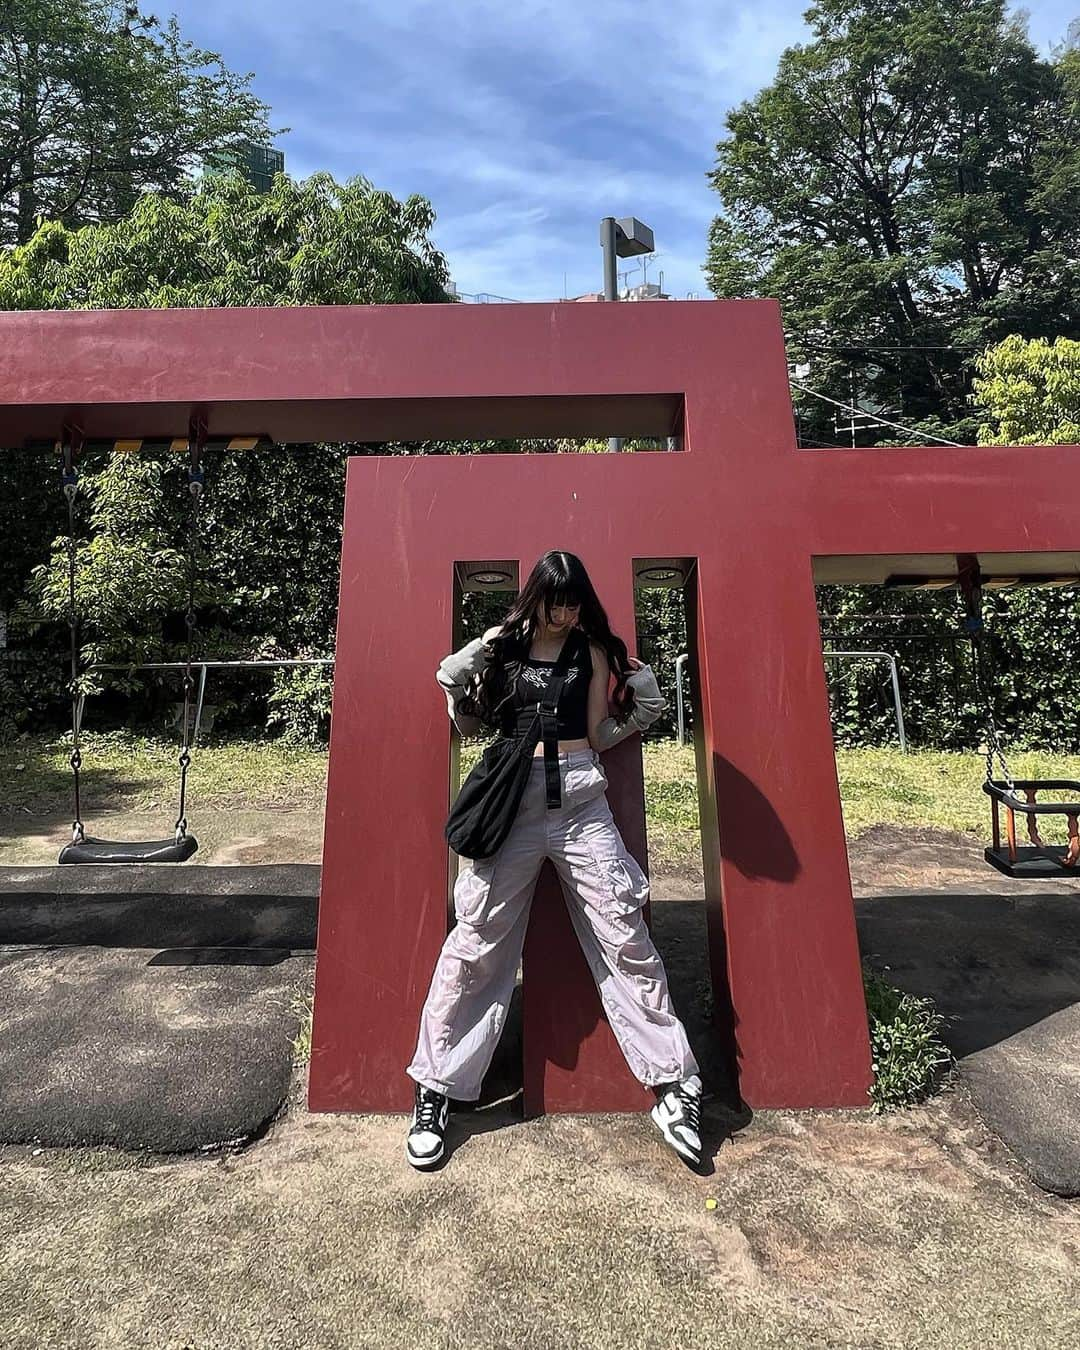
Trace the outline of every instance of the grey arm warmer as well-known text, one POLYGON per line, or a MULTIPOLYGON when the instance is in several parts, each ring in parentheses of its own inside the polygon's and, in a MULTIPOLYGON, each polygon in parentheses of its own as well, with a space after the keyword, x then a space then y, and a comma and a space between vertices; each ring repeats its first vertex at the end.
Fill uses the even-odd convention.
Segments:
POLYGON ((629 736, 645 729, 659 718, 667 706, 667 701, 661 693, 651 666, 643 665, 627 678, 627 684, 634 692, 634 706, 624 722, 610 716, 603 720, 598 727, 596 748, 601 751, 609 749, 629 736))
POLYGON ((462 737, 475 734, 481 730, 483 725, 479 716, 472 712, 474 680, 486 667, 492 656, 492 648, 477 637, 457 651, 444 658, 436 673, 436 679, 446 695, 448 714, 462 737))

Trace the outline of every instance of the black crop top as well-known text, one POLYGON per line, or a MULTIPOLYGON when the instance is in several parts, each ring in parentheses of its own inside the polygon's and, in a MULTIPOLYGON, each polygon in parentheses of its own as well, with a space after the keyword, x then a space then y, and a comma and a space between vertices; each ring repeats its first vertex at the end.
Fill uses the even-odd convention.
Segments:
MULTIPOLYGON (((588 734, 587 714, 588 690, 593 671, 589 641, 584 635, 571 633, 565 640, 578 639, 579 649, 567 668, 561 693, 559 697, 557 722, 559 739, 585 739, 588 734)), ((524 661, 516 681, 514 697, 504 704, 500 730, 507 735, 514 735, 517 711, 542 700, 557 662, 529 658, 524 661)))

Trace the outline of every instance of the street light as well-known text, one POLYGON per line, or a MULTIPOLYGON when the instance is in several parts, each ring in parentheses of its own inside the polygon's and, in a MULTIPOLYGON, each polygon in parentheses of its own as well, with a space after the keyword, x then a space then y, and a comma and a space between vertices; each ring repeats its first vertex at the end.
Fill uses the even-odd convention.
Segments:
POLYGON ((617 257, 632 257, 654 252, 655 248, 653 231, 634 217, 618 219, 606 216, 601 222, 601 241, 604 263, 604 298, 609 301, 617 299, 617 257))
MULTIPOLYGON (((617 257, 632 257, 655 252, 653 230, 634 217, 622 218, 605 217, 601 222, 600 237, 603 254, 604 282, 604 301, 614 301, 618 299, 617 279, 617 257)), ((609 450, 620 451, 622 447, 622 438, 612 437, 609 441, 609 450)))

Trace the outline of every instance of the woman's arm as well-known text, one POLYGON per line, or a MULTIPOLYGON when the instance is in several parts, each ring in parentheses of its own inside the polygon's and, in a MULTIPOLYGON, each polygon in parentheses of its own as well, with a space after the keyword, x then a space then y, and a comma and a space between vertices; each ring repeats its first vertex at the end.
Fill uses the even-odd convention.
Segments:
POLYGON ((626 681, 634 694, 634 704, 628 716, 622 721, 609 714, 609 695, 610 667, 603 649, 590 641, 593 665, 593 673, 588 696, 588 737, 591 747, 598 751, 605 751, 629 736, 644 729, 659 718, 667 704, 658 687, 654 674, 649 666, 629 657, 635 668, 626 681))
POLYGON ((474 712, 476 679, 491 659, 490 639, 501 630, 496 626, 487 630, 482 637, 471 641, 457 651, 444 658, 436 673, 436 679, 446 696, 448 714, 462 738, 476 734, 483 729, 482 719, 474 712))

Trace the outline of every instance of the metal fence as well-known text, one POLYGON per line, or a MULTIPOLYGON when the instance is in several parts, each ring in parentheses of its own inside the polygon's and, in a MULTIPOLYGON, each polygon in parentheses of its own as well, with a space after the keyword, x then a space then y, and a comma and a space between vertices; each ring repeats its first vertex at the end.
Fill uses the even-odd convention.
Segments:
MULTIPOLYGON (((907 740, 913 745, 970 748, 979 740, 978 713, 975 703, 969 639, 963 634, 932 630, 923 615, 883 614, 857 614, 846 616, 821 615, 822 641, 826 652, 860 648, 880 650, 893 656, 907 740)), ((864 745, 896 743, 896 692, 890 672, 870 662, 842 663, 826 660, 826 677, 832 716, 838 742, 864 745)))
MULTIPOLYGON (((962 632, 933 631, 926 615, 869 613, 841 616, 821 615, 821 629, 830 709, 837 745, 890 745, 938 747, 969 749, 977 745, 982 734, 982 719, 974 697, 969 641, 962 632), (874 659, 832 659, 855 652, 874 652, 874 659)), ((672 660, 651 633, 638 634, 639 649, 675 696, 658 732, 685 740, 691 737, 696 708, 696 681, 686 652, 672 660)), ((200 676, 194 702, 197 736, 209 671, 276 666, 333 664, 331 659, 263 661, 194 661, 200 676)), ((40 653, 11 647, 0 649, 0 669, 12 673, 41 659, 40 653)), ((179 670, 181 662, 143 664, 139 669, 179 670)), ((132 666, 119 664, 97 668, 129 672, 132 666)))
MULTIPOLYGON (((191 661, 191 671, 199 670, 199 675, 193 721, 192 742, 198 742, 201 727, 208 674, 208 670, 229 670, 326 666, 334 666, 335 662, 333 658, 241 660, 230 661, 224 660, 191 661)), ((186 668, 186 662, 161 662, 132 665, 107 663, 99 663, 87 667, 84 673, 103 671, 131 673, 135 671, 152 670, 162 671, 169 670, 183 672, 186 668)), ((81 727, 86 695, 79 695, 76 712, 76 722, 81 727)), ((182 709, 177 722, 184 722, 182 709)))

